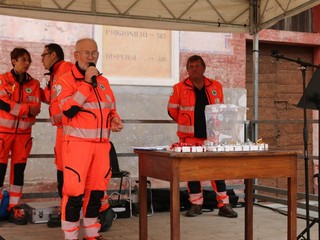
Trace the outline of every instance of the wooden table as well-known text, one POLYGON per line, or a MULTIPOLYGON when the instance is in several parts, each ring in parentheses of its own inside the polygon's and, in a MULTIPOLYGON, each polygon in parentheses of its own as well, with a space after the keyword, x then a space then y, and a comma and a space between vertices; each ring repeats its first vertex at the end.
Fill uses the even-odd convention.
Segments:
POLYGON ((288 232, 287 239, 290 240, 296 239, 297 227, 296 219, 297 215, 296 205, 297 197, 297 151, 268 151, 246 152, 215 152, 193 153, 179 153, 168 151, 155 151, 136 149, 135 152, 139 157, 139 222, 140 240, 148 240, 147 221, 147 177, 150 177, 163 180, 170 182, 170 220, 171 240, 180 240, 180 182, 184 182, 197 180, 201 181, 208 180, 231 179, 245 179, 245 240, 253 240, 253 178, 272 178, 287 177, 288 201, 288 214, 287 223, 288 232))

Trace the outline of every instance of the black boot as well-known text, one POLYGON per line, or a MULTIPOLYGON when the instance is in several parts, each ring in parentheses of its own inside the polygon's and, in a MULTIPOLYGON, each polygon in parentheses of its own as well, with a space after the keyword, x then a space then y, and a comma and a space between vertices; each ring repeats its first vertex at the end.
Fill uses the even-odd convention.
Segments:
POLYGON ((101 226, 99 232, 105 232, 112 226, 113 220, 114 220, 116 215, 115 214, 111 207, 109 207, 105 210, 100 212, 98 217, 100 221, 101 226))
POLYGON ((202 205, 200 205, 192 204, 191 208, 186 212, 186 216, 189 217, 195 217, 201 214, 202 214, 202 205))
POLYGON ((224 206, 219 209, 219 211, 218 215, 223 217, 232 218, 237 218, 238 216, 237 212, 235 212, 232 208, 230 204, 225 204, 224 206))
POLYGON ((60 213, 58 214, 50 214, 49 217, 49 221, 47 222, 47 226, 51 228, 61 227, 61 215, 60 213))

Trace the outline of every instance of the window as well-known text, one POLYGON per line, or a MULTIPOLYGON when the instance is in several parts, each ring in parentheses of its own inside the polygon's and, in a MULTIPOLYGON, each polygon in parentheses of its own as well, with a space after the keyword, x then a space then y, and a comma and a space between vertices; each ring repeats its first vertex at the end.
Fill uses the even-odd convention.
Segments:
POLYGON ((304 32, 313 32, 313 27, 312 29, 313 24, 313 20, 312 9, 303 12, 297 15, 283 19, 271 27, 270 28, 270 29, 281 30, 291 31, 304 32))

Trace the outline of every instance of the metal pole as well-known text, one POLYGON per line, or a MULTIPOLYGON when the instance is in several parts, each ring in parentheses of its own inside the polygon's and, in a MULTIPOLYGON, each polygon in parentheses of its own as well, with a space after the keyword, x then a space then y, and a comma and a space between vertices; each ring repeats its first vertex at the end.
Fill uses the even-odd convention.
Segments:
POLYGON ((258 118, 258 100, 259 90, 258 86, 259 82, 258 76, 259 64, 259 39, 258 34, 259 33, 255 32, 253 38, 253 83, 254 87, 253 104, 253 110, 254 130, 254 138, 253 140, 255 143, 258 138, 258 122, 257 124, 258 118))

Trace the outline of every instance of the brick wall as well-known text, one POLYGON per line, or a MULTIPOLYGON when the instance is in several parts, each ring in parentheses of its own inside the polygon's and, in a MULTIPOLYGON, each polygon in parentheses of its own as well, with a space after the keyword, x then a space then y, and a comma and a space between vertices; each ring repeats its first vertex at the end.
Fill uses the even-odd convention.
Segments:
MULTIPOLYGON (((287 39, 284 32, 276 37, 273 33, 264 35, 272 35, 272 42, 260 41, 259 64, 259 99, 258 97, 259 105, 259 120, 267 122, 259 125, 259 136, 272 147, 276 149, 291 149, 301 151, 301 156, 304 150, 303 125, 303 109, 296 106, 302 97, 303 87, 303 83, 300 65, 295 62, 281 59, 277 60, 271 57, 271 50, 277 49, 284 57, 295 60, 299 58, 308 63, 313 63, 313 56, 314 48, 311 46, 306 46, 300 43, 308 40, 311 34, 305 34, 305 41, 302 33, 296 38, 299 43, 292 45, 295 40, 291 37, 297 33, 288 33, 287 39), (282 42, 285 39, 286 43, 282 42)), ((247 43, 247 80, 248 102, 248 118, 252 119, 253 94, 252 63, 252 43, 247 43)), ((298 160, 298 192, 305 192, 305 163, 303 158, 298 160)), ((280 188, 285 188, 286 184, 286 179, 262 179, 258 182, 263 185, 280 188)), ((309 156, 312 156, 313 151, 313 128, 312 124, 308 124, 308 148, 309 156)), ((314 172, 312 158, 308 160, 309 180, 309 192, 314 193, 312 178, 314 172)), ((306 82, 308 83, 313 74, 313 70, 309 67, 306 71, 306 82)), ((312 111, 307 109, 307 119, 312 120, 312 111)))
MULTIPOLYGON (((186 52, 187 51, 180 51, 180 79, 183 79, 187 77, 186 64, 188 57, 194 54, 201 55, 206 63, 207 68, 205 74, 207 77, 216 79, 226 88, 244 88, 245 86, 246 57, 245 53, 246 49, 245 42, 245 36, 242 34, 231 34, 232 36, 228 41, 227 46, 231 48, 232 54, 218 54, 215 52, 199 52, 195 50, 186 52)), ((214 44, 214 37, 212 40, 212 44, 214 44)))
MULTIPOLYGON (((40 81, 42 87, 46 83, 44 82, 48 80, 48 76, 43 76, 47 71, 43 67, 41 60, 41 55, 43 51, 44 47, 47 43, 25 42, 16 41, 0 40, 0 52, 1 56, 0 63, 0 72, 3 73, 11 70, 12 68, 10 57, 10 52, 16 47, 21 47, 25 48, 29 51, 31 55, 32 63, 29 69, 28 73, 35 78, 40 81)), ((65 59, 73 61, 73 53, 74 45, 61 45, 65 53, 65 59)))

